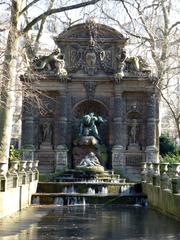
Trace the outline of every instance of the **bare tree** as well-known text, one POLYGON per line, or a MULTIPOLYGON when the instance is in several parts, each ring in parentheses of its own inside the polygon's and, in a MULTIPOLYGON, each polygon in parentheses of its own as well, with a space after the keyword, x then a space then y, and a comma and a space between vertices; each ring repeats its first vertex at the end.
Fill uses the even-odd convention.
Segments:
POLYGON ((178 136, 180 139, 180 122, 179 99, 178 97, 179 91, 173 91, 172 85, 175 90, 178 86, 174 84, 179 84, 180 68, 179 60, 180 54, 179 48, 180 44, 180 22, 178 19, 179 14, 177 6, 178 6, 178 1, 164 0, 125 0, 123 1, 114 1, 109 9, 101 6, 104 16, 113 24, 131 38, 131 45, 136 46, 136 50, 141 51, 150 64, 158 79, 156 86, 162 98, 168 106, 176 127, 178 136), (115 12, 111 9, 116 9, 116 12, 115 12), (124 19, 121 17, 124 13, 124 19))

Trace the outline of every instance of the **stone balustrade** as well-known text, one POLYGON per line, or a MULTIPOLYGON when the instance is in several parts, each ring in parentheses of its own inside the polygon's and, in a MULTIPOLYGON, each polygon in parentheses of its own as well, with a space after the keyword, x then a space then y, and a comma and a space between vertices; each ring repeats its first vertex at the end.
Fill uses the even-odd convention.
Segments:
POLYGON ((152 207, 170 216, 172 216, 177 219, 180 220, 180 203, 179 205, 180 199, 180 163, 169 164, 167 163, 143 163, 142 166, 141 176, 142 188, 144 194, 146 194, 151 207, 152 207))
POLYGON ((18 162, 12 161, 10 163, 9 169, 7 169, 7 164, 5 163, 0 163, 0 214, 0 218, 10 215, 24 208, 29 206, 31 203, 31 198, 32 194, 36 193, 39 176, 38 165, 38 160, 33 160, 35 161, 22 161, 18 162))
POLYGON ((175 163, 171 164, 167 163, 142 163, 141 179, 143 183, 148 183, 161 188, 164 190, 166 190, 171 191, 171 192, 176 194, 180 193, 180 163, 175 163))
POLYGON ((39 179, 38 163, 39 161, 38 160, 30 161, 24 161, 24 160, 19 162, 15 161, 11 161, 10 164, 10 166, 8 170, 6 170, 6 166, 5 168, 6 163, 0 163, 0 192, 5 192, 10 189, 12 188, 16 188, 22 185, 27 184, 28 184, 39 179))

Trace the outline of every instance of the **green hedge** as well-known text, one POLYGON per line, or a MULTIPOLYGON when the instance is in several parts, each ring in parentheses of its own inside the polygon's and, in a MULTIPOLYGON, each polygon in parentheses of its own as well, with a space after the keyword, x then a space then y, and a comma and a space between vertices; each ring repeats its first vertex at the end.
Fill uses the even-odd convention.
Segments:
POLYGON ((162 134, 160 137, 160 148, 161 162, 176 163, 180 162, 180 146, 177 146, 174 142, 172 138, 167 134, 162 134))

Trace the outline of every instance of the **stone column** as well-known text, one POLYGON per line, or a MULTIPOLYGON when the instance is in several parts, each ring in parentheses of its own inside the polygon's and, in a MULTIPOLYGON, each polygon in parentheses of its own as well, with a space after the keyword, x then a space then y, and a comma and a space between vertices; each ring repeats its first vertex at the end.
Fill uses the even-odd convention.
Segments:
POLYGON ((31 105, 27 103, 24 104, 24 109, 22 117, 22 148, 24 149, 23 152, 23 160, 34 160, 35 142, 35 132, 34 115, 34 107, 31 105))
POLYGON ((123 145, 122 138, 123 140, 122 129, 122 120, 123 104, 122 95, 116 95, 114 98, 114 132, 113 130, 114 138, 114 145, 123 145))
POLYGON ((23 148, 34 148, 34 118, 31 116, 27 116, 23 119, 22 124, 22 142, 23 148))
POLYGON ((112 165, 113 169, 123 170, 125 165, 125 157, 123 143, 124 139, 123 138, 123 116, 123 101, 122 94, 117 92, 114 98, 114 116, 113 133, 114 145, 112 149, 112 165))
POLYGON ((146 139, 146 162, 158 162, 157 153, 157 146, 156 137, 157 139, 156 132, 156 111, 156 98, 155 94, 151 94, 148 96, 147 109, 147 122, 146 139))
POLYGON ((34 144, 34 128, 35 130, 34 121, 34 117, 32 116, 27 116, 23 119, 22 124, 22 146, 24 150, 23 151, 23 160, 34 160, 34 153, 35 149, 34 144))
POLYGON ((67 98, 66 94, 62 94, 64 95, 60 95, 58 99, 58 104, 57 119, 55 125, 55 135, 56 153, 56 171, 61 169, 67 166, 67 148, 66 144, 67 134, 67 98))

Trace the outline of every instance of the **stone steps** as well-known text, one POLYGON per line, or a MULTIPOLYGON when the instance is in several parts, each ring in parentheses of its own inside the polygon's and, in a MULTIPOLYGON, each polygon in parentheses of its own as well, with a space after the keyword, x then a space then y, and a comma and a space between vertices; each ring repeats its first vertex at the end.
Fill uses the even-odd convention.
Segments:
POLYGON ((75 205, 82 204, 80 205, 91 204, 116 204, 135 205, 133 204, 145 205, 145 204, 147 200, 146 196, 143 194, 124 195, 122 194, 89 194, 69 193, 37 193, 32 195, 32 204, 36 204, 47 205, 51 204, 62 205, 62 206, 67 205, 75 205))
POLYGON ((50 204, 69 205, 86 203, 91 204, 135 204, 145 201, 146 197, 141 191, 141 185, 133 183, 120 183, 98 182, 100 183, 94 182, 40 182, 38 185, 37 193, 32 195, 32 204, 50 204))

